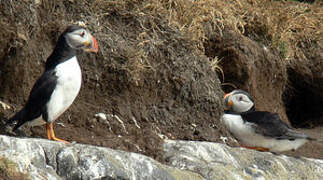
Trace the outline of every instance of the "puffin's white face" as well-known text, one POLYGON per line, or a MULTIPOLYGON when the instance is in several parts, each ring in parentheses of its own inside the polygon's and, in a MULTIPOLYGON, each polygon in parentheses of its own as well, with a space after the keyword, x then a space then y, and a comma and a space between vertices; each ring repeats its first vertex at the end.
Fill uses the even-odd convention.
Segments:
POLYGON ((68 45, 74 49, 81 49, 88 52, 97 52, 98 50, 98 45, 96 39, 86 30, 82 28, 71 32, 66 33, 65 36, 68 45))
POLYGON ((230 93, 225 95, 224 98, 225 109, 231 110, 238 113, 245 112, 251 109, 254 105, 253 99, 252 101, 250 98, 251 97, 247 95, 247 92, 240 90, 235 90, 230 93))

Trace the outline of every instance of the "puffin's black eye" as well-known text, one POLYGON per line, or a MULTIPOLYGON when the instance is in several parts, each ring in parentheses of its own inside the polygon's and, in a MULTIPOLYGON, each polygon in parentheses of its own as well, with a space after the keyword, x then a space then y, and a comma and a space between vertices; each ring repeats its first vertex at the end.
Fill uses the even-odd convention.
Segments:
POLYGON ((82 37, 84 37, 85 33, 83 30, 82 33, 79 35, 82 37))
POLYGON ((238 100, 241 101, 243 100, 243 97, 241 95, 238 100))

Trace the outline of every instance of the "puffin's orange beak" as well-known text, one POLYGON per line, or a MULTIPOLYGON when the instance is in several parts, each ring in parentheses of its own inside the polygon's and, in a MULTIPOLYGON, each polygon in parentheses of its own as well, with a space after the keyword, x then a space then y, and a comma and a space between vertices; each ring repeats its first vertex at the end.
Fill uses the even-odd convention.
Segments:
POLYGON ((94 51, 91 51, 97 53, 98 51, 98 45, 97 41, 94 37, 93 35, 92 38, 92 50, 94 51))
POLYGON ((97 53, 98 51, 98 45, 97 41, 94 37, 94 36, 91 35, 91 41, 85 43, 87 44, 84 45, 89 46, 91 47, 84 49, 84 51, 89 52, 93 52, 97 53))
POLYGON ((228 101, 227 105, 230 107, 233 105, 232 101, 228 101))
POLYGON ((230 94, 231 93, 226 93, 228 94, 225 94, 223 98, 225 104, 226 110, 229 106, 230 108, 233 104, 231 100, 230 101, 227 99, 230 94))
POLYGON ((230 95, 230 93, 226 93, 226 95, 225 93, 223 99, 227 99, 225 98, 230 95))

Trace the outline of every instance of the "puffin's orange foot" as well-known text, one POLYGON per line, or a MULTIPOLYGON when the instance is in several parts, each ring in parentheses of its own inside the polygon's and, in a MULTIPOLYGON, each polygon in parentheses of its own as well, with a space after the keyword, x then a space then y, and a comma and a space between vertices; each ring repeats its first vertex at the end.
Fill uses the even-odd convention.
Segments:
POLYGON ((47 123, 46 126, 47 136, 49 140, 53 140, 66 143, 67 144, 69 144, 69 142, 62 139, 57 138, 54 131, 53 127, 53 123, 47 123))
POLYGON ((52 137, 52 141, 53 140, 66 143, 66 144, 70 144, 71 143, 65 140, 54 137, 52 137))
POLYGON ((268 148, 260 147, 251 147, 243 145, 241 145, 241 147, 245 147, 244 148, 257 150, 258 151, 267 152, 270 150, 268 148))

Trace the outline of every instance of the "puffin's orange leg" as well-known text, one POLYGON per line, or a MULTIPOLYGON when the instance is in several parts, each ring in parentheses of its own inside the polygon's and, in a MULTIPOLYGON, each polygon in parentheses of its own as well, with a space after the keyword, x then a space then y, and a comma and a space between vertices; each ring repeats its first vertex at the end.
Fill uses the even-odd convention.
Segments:
POLYGON ((46 130, 48 139, 51 140, 52 138, 51 139, 50 127, 48 123, 46 125, 46 130))
POLYGON ((258 151, 267 152, 270 150, 268 148, 260 147, 251 147, 243 145, 241 145, 241 147, 245 147, 244 148, 257 150, 258 151))
POLYGON ((48 139, 51 139, 57 141, 63 142, 67 144, 69 144, 69 142, 62 139, 57 138, 54 131, 53 124, 54 123, 47 123, 46 126, 48 139))

